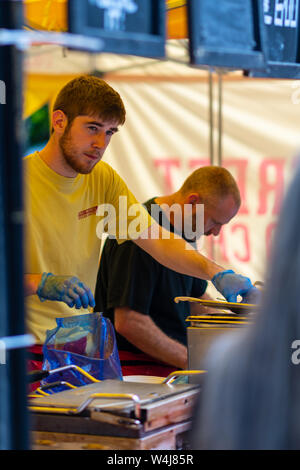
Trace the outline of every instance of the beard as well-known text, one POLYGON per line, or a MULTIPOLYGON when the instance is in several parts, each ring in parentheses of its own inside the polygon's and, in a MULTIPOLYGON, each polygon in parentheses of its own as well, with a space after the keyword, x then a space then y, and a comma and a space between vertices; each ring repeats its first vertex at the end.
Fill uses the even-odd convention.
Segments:
POLYGON ((59 141, 59 145, 64 159, 66 164, 78 173, 83 174, 88 174, 92 171, 94 167, 98 162, 98 160, 92 161, 87 160, 82 157, 82 152, 79 152, 78 149, 74 143, 71 135, 70 128, 67 128, 62 136, 59 141))

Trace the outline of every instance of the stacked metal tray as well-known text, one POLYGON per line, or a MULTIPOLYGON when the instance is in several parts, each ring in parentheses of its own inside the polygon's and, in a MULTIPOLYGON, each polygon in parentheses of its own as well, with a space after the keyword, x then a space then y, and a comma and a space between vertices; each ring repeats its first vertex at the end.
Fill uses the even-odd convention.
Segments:
MULTIPOLYGON (((168 378, 161 383, 152 383, 128 382, 116 380, 108 380, 44 396, 38 396, 30 400, 29 407, 31 413, 32 429, 36 442, 47 441, 64 442, 74 442, 91 440, 98 443, 105 443, 111 448, 150 448, 161 445, 163 438, 166 446, 176 447, 176 435, 189 430, 195 402, 201 388, 201 384, 173 383, 168 378)), ((185 371, 186 375, 192 373, 200 376, 205 375, 198 371, 185 371)))

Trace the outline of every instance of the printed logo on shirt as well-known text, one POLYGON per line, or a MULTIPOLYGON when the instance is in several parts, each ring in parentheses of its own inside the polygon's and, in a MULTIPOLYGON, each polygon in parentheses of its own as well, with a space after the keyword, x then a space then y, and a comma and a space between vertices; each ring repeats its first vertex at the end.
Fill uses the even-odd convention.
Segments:
POLYGON ((80 220, 84 218, 86 218, 92 215, 96 214, 98 205, 93 207, 89 208, 78 213, 78 219, 80 220))

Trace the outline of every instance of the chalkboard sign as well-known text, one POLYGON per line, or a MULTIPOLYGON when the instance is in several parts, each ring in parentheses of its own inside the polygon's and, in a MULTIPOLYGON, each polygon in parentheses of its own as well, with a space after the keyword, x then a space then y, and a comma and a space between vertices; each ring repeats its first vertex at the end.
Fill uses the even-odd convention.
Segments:
POLYGON ((263 15, 263 5, 262 0, 220 0, 216 1, 208 0, 188 0, 188 13, 190 58, 191 64, 199 66, 204 65, 214 67, 220 67, 232 69, 257 70, 264 70, 266 66, 261 41, 259 27, 261 23, 260 20, 263 15))
POLYGON ((249 75, 254 76, 284 78, 300 78, 299 43, 299 0, 265 0, 263 3, 264 9, 263 16, 260 20, 260 26, 263 50, 267 64, 267 69, 263 72, 258 72, 252 71, 249 75))
POLYGON ((101 38, 104 42, 104 47, 100 52, 109 52, 121 54, 127 54, 148 57, 156 57, 161 58, 165 57, 166 14, 165 13, 165 0, 69 0, 68 5, 68 12, 69 32, 75 34, 79 34, 87 36, 101 38))

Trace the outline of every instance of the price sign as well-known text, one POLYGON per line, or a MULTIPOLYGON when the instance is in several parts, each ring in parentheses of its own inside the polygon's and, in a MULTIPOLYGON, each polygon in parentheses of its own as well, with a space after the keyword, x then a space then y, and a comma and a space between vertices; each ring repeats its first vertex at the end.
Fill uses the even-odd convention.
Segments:
POLYGON ((264 0, 263 4, 264 8, 264 14, 260 24, 263 49, 267 64, 266 71, 257 73, 253 70, 250 75, 255 76, 281 78, 300 78, 299 43, 299 0, 264 0))
POLYGON ((104 48, 101 52, 110 52, 122 54, 128 54, 149 57, 165 57, 165 24, 166 20, 164 0, 69 0, 68 5, 69 33, 78 34, 101 38, 104 42, 104 48))
POLYGON ((264 2, 264 25, 266 36, 267 45, 266 52, 267 60, 270 61, 297 63, 298 41, 298 22, 299 0, 268 0, 264 2))
POLYGON ((261 47, 259 27, 260 22, 259 20, 263 12, 261 0, 220 0, 216 1, 206 0, 190 0, 188 3, 188 10, 190 53, 191 63, 195 65, 203 65, 217 67, 222 67, 248 70, 250 69, 265 70, 265 62, 261 47))

